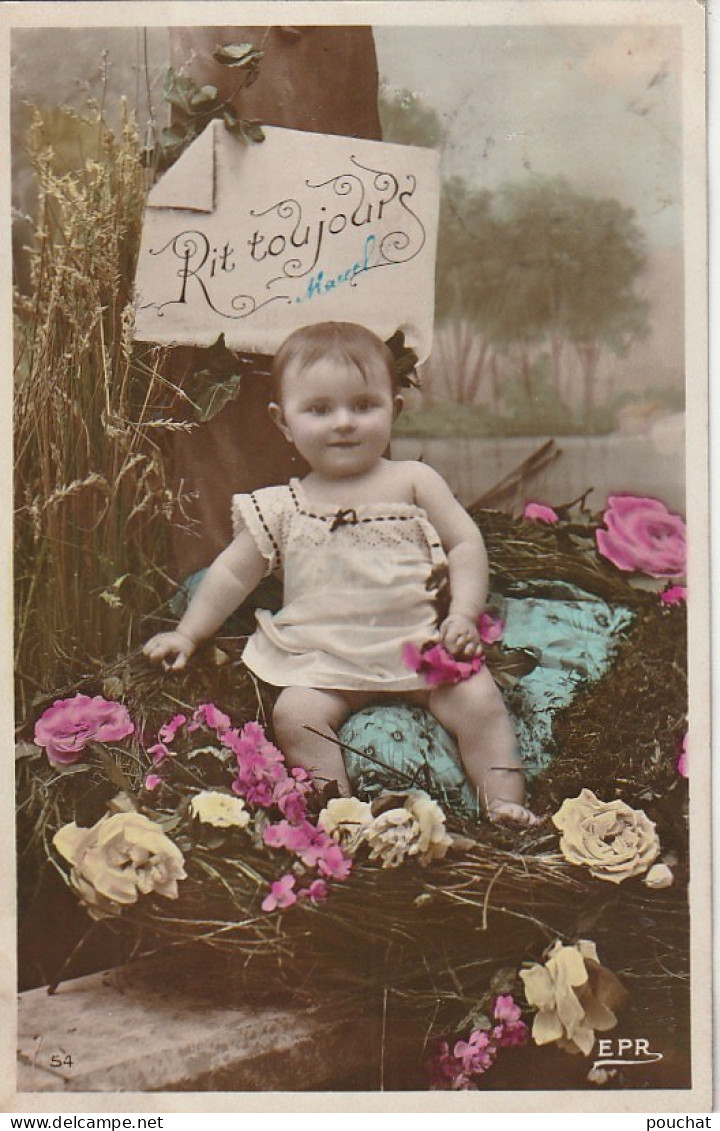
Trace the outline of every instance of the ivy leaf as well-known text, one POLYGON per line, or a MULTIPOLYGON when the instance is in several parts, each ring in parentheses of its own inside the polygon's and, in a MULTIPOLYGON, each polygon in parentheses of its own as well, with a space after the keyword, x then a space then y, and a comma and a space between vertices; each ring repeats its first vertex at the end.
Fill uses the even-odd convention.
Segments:
POLYGON ((200 422, 204 423, 214 418, 228 403, 236 398, 240 391, 243 375, 233 374, 229 379, 212 385, 208 387, 195 397, 195 403, 199 411, 198 418, 200 422))
POLYGON ((262 143, 265 139, 265 135, 259 122, 245 120, 238 120, 232 132, 237 133, 244 141, 254 143, 262 143))
POLYGON ((186 140, 186 134, 177 132, 172 127, 164 127, 161 133, 161 144, 166 147, 173 147, 184 144, 186 140))
POLYGON ((217 101, 218 95, 217 87, 210 85, 205 85, 192 95, 190 102, 190 107, 197 107, 206 106, 217 101))
POLYGON ((233 44, 219 45, 213 53, 214 60, 221 65, 239 69, 256 69, 264 54, 257 50, 249 43, 233 44))
POLYGON ((225 126, 232 131, 237 126, 239 119, 236 111, 230 102, 223 105, 222 115, 225 126))
POLYGON ((517 975, 515 967, 509 966, 499 967, 493 975, 490 982, 490 987, 493 994, 498 995, 504 995, 512 992, 517 982, 517 975))

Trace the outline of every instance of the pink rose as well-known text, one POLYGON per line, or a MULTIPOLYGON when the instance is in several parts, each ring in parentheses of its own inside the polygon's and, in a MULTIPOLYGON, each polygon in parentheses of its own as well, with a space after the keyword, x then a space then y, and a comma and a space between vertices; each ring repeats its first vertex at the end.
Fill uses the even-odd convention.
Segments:
POLYGON ((606 528, 595 531, 598 551, 622 571, 640 571, 654 577, 681 577, 686 571, 686 528, 684 520, 678 515, 671 513, 663 503, 655 499, 625 495, 608 497, 608 507, 603 517, 606 528))
POLYGON ((527 503, 523 511, 523 517, 528 520, 550 524, 554 524, 559 521, 559 517, 555 510, 550 507, 532 502, 527 503))
POLYGON ((56 766, 71 765, 80 759, 85 748, 91 741, 110 742, 119 740, 133 733, 134 726, 127 710, 122 704, 107 700, 100 696, 92 697, 78 694, 72 698, 57 701, 42 714, 35 727, 34 740, 37 745, 45 748, 49 761, 56 766))

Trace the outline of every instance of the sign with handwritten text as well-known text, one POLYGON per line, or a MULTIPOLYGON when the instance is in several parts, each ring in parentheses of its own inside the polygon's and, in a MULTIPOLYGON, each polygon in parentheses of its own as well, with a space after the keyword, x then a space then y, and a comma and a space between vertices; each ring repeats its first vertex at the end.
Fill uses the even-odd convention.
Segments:
POLYGON ((289 332, 305 324, 331 320, 359 322, 386 340, 399 328, 422 361, 430 351, 433 319, 435 250, 439 191, 437 153, 427 149, 266 126, 264 143, 246 146, 216 121, 192 144, 149 193, 136 278, 136 339, 167 344, 211 345, 222 332, 229 348, 273 354, 289 332))

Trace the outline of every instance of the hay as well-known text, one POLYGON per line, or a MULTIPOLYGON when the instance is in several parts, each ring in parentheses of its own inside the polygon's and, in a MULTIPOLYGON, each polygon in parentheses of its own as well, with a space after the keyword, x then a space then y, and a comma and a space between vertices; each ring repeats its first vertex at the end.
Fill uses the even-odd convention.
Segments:
MULTIPOLYGON (((178 901, 146 896, 110 925, 127 939, 127 954, 200 948, 228 958, 238 990, 264 985, 269 992, 312 997, 320 993, 362 998, 389 992, 431 1032, 456 1031, 486 994, 495 972, 540 959, 544 948, 555 939, 594 938, 606 963, 621 972, 628 984, 654 995, 662 988, 683 1011, 688 977, 688 914, 683 886, 651 893, 636 878, 615 887, 566 862, 558 851, 558 835, 550 822, 520 833, 448 818, 449 827, 463 839, 460 849, 424 868, 409 860, 397 869, 383 870, 358 853, 349 879, 333 885, 323 905, 301 904, 269 915, 259 906, 270 885, 293 861, 238 832, 221 846, 189 838, 180 826, 171 834, 186 854, 187 875, 178 901)), ((591 526, 578 527, 571 542, 567 531, 538 527, 496 512, 475 514, 488 542, 496 584, 517 592, 518 579, 580 578, 589 591, 634 607, 636 620, 605 679, 581 691, 571 706, 556 715, 554 738, 559 751, 549 769, 535 781, 532 803, 540 814, 553 813, 563 799, 588 786, 606 801, 618 796, 656 819, 663 847, 676 852, 678 882, 686 874, 686 783, 676 775, 676 748, 685 718, 684 608, 663 608, 656 594, 636 589, 592 553, 591 526)), ((242 637, 219 639, 184 673, 167 675, 150 668, 138 655, 102 672, 82 690, 124 698, 147 736, 178 710, 188 714, 201 702, 213 701, 238 723, 269 717, 270 696, 241 664, 242 637)), ((109 760, 92 759, 82 772, 55 773, 40 754, 19 761, 26 846, 34 844, 67 878, 50 842, 56 829, 71 819, 88 826, 98 819, 119 787, 137 796, 150 764, 140 745, 115 748, 109 760)), ((177 771, 172 794, 154 815, 168 819, 190 788, 229 784, 226 771, 211 755, 200 755, 177 771)))

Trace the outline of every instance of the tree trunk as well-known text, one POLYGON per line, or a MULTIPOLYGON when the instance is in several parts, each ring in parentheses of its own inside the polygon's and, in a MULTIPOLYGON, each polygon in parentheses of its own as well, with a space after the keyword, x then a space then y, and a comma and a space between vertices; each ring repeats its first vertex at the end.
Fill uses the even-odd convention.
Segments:
POLYGON ((528 401, 531 405, 534 398, 534 383, 533 383, 528 349, 526 345, 521 345, 521 374, 523 386, 528 401))
MULTIPOLYGON (((258 80, 232 100, 240 116, 266 124, 321 133, 376 139, 382 137, 377 105, 378 73, 372 28, 339 26, 295 27, 219 26, 170 28, 170 59, 173 69, 182 71, 199 84, 212 84, 228 99, 238 84, 233 70, 216 63, 211 56, 218 45, 249 42, 264 52, 258 80)), ((286 481, 289 475, 303 470, 293 451, 268 418, 269 382, 267 376, 270 359, 256 359, 255 374, 244 379, 240 396, 210 421, 188 434, 177 433, 173 435, 171 476, 174 489, 186 497, 172 524, 170 573, 179 580, 208 565, 231 538, 231 495, 286 481)), ((170 378, 180 383, 189 366, 201 365, 202 351, 186 348, 174 350, 170 363, 170 378)))
POLYGON ((561 398, 563 396, 562 379, 562 357, 564 342, 563 338, 557 334, 553 334, 551 340, 552 376, 554 387, 561 398))
POLYGON ((595 406, 595 380, 601 349, 599 343, 583 343, 575 345, 581 363, 583 376, 583 409, 586 420, 595 406))
POLYGON ((481 343, 479 355, 473 367, 466 389, 466 395, 465 404, 470 405, 475 403, 482 379, 488 347, 486 341, 481 343))
POLYGON ((489 361, 490 371, 491 390, 493 410, 496 414, 500 414, 501 397, 500 386, 500 377, 497 352, 493 349, 491 352, 489 361))

